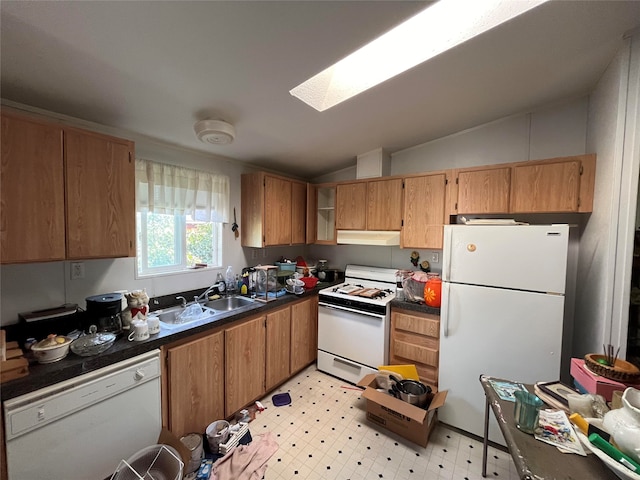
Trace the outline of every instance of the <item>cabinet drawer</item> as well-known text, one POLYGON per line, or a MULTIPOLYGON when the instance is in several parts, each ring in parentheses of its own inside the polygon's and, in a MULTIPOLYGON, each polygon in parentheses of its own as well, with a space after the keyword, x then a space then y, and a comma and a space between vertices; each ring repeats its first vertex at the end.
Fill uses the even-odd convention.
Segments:
POLYGON ((427 346, 407 342, 400 339, 395 339, 393 345, 394 356, 405 358, 408 360, 432 366, 438 366, 438 360, 439 354, 438 350, 427 346))
POLYGON ((394 324, 394 329, 425 335, 430 337, 439 338, 439 317, 434 316, 424 317, 420 317, 399 313, 395 313, 394 324))

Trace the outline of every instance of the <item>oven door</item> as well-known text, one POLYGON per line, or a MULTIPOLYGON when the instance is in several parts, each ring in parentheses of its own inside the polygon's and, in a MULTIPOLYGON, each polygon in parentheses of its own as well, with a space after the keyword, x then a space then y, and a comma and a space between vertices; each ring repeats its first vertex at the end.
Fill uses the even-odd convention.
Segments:
POLYGON ((345 368, 349 371, 363 367, 370 367, 358 372, 354 371, 351 378, 345 378, 345 375, 331 371, 326 372, 356 383, 364 374, 376 370, 378 366, 387 364, 388 355, 388 340, 389 334, 388 315, 384 315, 356 310, 346 307, 330 305, 321 301, 318 311, 318 342, 319 356, 318 365, 320 370, 333 369, 327 365, 327 361, 340 370, 345 368))

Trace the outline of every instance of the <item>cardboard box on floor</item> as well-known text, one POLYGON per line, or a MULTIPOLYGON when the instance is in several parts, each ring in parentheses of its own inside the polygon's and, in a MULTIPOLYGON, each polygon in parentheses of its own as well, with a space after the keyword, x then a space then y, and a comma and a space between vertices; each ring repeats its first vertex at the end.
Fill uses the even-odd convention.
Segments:
POLYGON ((427 445, 430 434, 437 422, 437 409, 445 403, 447 391, 431 393, 431 403, 426 410, 405 402, 386 393, 377 391, 378 385, 376 379, 376 374, 368 374, 359 381, 357 385, 365 388, 361 396, 367 399, 366 411, 368 420, 385 428, 423 447, 427 445))

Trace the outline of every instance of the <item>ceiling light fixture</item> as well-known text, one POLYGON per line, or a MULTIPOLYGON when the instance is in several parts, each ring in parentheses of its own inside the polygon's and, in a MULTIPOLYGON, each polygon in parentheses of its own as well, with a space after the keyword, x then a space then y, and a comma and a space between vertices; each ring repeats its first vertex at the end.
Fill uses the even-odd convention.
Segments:
POLYGON ((197 137, 201 142, 217 145, 223 145, 232 143, 235 138, 235 130, 234 126, 222 120, 200 120, 193 126, 197 137))
POLYGON ((428 8, 294 88, 289 93, 319 111, 323 111, 344 101, 407 70, 550 0, 440 0, 428 8))

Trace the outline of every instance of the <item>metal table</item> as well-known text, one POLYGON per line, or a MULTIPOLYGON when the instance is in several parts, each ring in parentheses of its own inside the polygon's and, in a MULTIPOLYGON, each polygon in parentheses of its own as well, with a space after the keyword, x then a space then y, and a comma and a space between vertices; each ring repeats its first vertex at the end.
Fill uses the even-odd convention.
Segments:
MULTIPOLYGON (((481 374, 480 381, 485 392, 486 402, 483 449, 482 477, 486 477, 489 420, 490 409, 493 411, 517 470, 519 477, 524 480, 619 480, 617 476, 599 459, 594 455, 590 454, 585 457, 576 454, 562 453, 555 447, 535 439, 533 435, 522 432, 516 427, 514 419, 514 403, 500 399, 488 380, 511 381, 487 376, 481 374)), ((530 392, 534 393, 533 385, 524 384, 530 392)))

